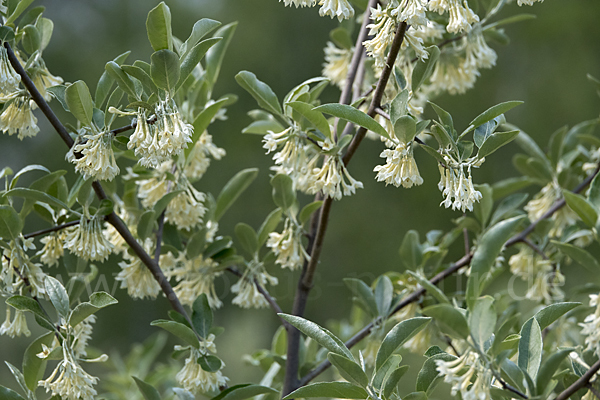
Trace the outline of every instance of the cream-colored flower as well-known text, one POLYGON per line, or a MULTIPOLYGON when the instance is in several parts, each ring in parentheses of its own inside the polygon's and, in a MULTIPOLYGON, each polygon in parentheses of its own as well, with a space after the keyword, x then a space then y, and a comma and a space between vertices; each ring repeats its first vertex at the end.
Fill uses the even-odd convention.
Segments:
POLYGON ((525 298, 538 301, 543 301, 547 304, 564 298, 564 294, 560 288, 564 282, 564 277, 560 271, 552 265, 552 260, 544 259, 527 246, 522 246, 517 254, 510 257, 509 261, 510 271, 515 275, 528 282, 529 287, 526 293, 525 298))
MULTIPOLYGON (((543 217, 554 204, 554 203, 562 198, 562 192, 558 183, 554 181, 544 186, 538 194, 524 206, 524 210, 528 212, 529 219, 533 222, 538 220, 543 217)), ((557 237, 561 236, 565 228, 576 223, 577 219, 577 215, 567 206, 554 213, 552 217, 554 224, 552 228, 549 232, 549 236, 553 237, 557 237)))
POLYGON ((263 287, 264 287, 268 284, 277 286, 278 280, 267 273, 262 263, 252 260, 248 265, 239 281, 231 287, 231 292, 237 294, 231 303, 238 305, 243 308, 263 308, 268 307, 269 304, 264 296, 260 292, 257 287, 255 281, 263 287))
POLYGON ((445 12, 449 12, 449 21, 447 27, 447 32, 454 33, 467 32, 471 29, 471 25, 479 21, 479 17, 469 7, 467 0, 431 0, 428 5, 430 10, 442 14, 445 12))
POLYGON ((192 306, 197 297, 202 294, 206 294, 210 307, 214 309, 219 308, 223 305, 216 292, 215 285, 215 279, 223 274, 223 271, 218 269, 218 264, 210 258, 204 259, 201 255, 189 261, 183 254, 176 259, 171 268, 165 268, 165 276, 170 279, 175 279, 177 283, 174 287, 174 291, 180 300, 182 304, 192 306))
POLYGON ((0 96, 5 97, 11 95, 19 89, 19 85, 21 78, 14 70, 8 59, 7 49, 5 48, 3 43, 0 43, 0 96))
POLYGON ((205 194, 195 189, 189 181, 181 175, 176 189, 184 191, 173 198, 167 207, 165 214, 166 221, 173 223, 180 229, 189 230, 197 226, 203 222, 203 217, 206 212, 206 208, 203 204, 206 198, 205 194))
POLYGON ((395 18, 390 15, 389 5, 386 9, 381 9, 381 6, 378 4, 376 9, 371 8, 371 20, 375 22, 368 25, 369 31, 369 36, 374 37, 371 39, 363 42, 368 55, 375 59, 375 65, 382 68, 385 64, 385 51, 392 42, 395 34, 396 26, 395 18))
POLYGON ((327 42, 327 45, 324 50, 325 56, 325 61, 322 72, 323 76, 328 78, 332 84, 336 84, 341 90, 345 85, 349 67, 351 62, 354 51, 354 48, 350 49, 341 49, 335 46, 335 44, 331 42, 327 42))
POLYGON ((49 377, 45 380, 39 380, 38 385, 44 387, 47 393, 51 391, 53 396, 59 396, 65 400, 93 400, 97 393, 93 386, 98 383, 98 378, 90 375, 85 371, 82 368, 72 355, 68 354, 68 350, 65 346, 63 349, 64 357, 57 366, 49 377))
POLYGON ((431 86, 431 91, 446 91, 451 95, 462 94, 473 87, 479 75, 478 70, 467 66, 464 59, 453 55, 448 55, 439 59, 430 78, 431 86))
POLYGON ((212 136, 206 131, 204 131, 198 140, 187 158, 184 170, 186 176, 191 180, 197 180, 201 178, 208 168, 210 164, 210 157, 216 160, 219 160, 226 155, 225 150, 216 146, 212 140, 212 136))
POLYGON ((282 233, 273 232, 269 233, 269 237, 267 241, 267 247, 271 248, 274 254, 277 256, 276 263, 281 265, 281 267, 293 270, 301 267, 305 260, 310 260, 310 256, 306 252, 301 240, 302 236, 302 227, 289 218, 287 218, 282 233))
POLYGON ((466 55, 465 61, 463 67, 466 70, 482 68, 490 68, 496 64, 497 56, 496 52, 488 46, 483 35, 481 28, 478 24, 464 39, 466 55))
POLYGON ((68 249, 72 253, 83 259, 90 261, 102 261, 108 258, 112 251, 113 245, 103 236, 102 227, 103 222, 100 217, 95 216, 88 219, 85 215, 80 219, 80 224, 68 230, 64 247, 68 249))
POLYGON ((25 239, 21 236, 10 242, 10 249, 4 249, 2 259, 1 257, 2 267, 0 274, 0 290, 7 294, 21 294, 22 290, 26 285, 31 292, 31 296, 45 296, 45 290, 44 282, 47 275, 43 272, 41 264, 32 262, 26 252, 28 250, 34 249, 32 238, 25 239))
POLYGON ((52 233, 44 237, 40 241, 45 245, 40 252, 41 255, 40 260, 43 263, 49 266, 54 266, 58 265, 58 260, 63 256, 64 252, 64 243, 66 235, 63 231, 52 233))
POLYGON ((540 2, 540 3, 544 1, 545 0, 518 0, 517 3, 519 6, 526 5, 531 6, 536 2, 540 2))
MULTIPOLYGON (((228 378, 224 376, 220 370, 213 372, 208 372, 203 369, 197 361, 203 354, 200 350, 192 347, 190 347, 190 356, 185 361, 184 367, 177 373, 176 378, 177 382, 185 389, 195 394, 202 393, 214 392, 225 386, 228 378)), ((222 363, 221 369, 224 365, 222 363)))
POLYGON ((584 322, 579 324, 582 327, 581 334, 585 336, 586 350, 592 350, 595 354, 600 356, 600 304, 598 300, 599 296, 596 294, 590 294, 590 307, 596 307, 593 313, 587 316, 584 320, 584 322))
POLYGON ((119 167, 117 166, 112 146, 113 135, 107 131, 98 133, 95 128, 87 130, 83 135, 85 142, 74 145, 74 152, 82 154, 80 158, 72 158, 76 171, 82 174, 84 179, 103 180, 112 181, 119 173, 119 167))
POLYGON ((6 103, 2 112, 0 115, 0 130, 10 135, 17 134, 20 140, 27 137, 33 137, 39 132, 39 128, 37 125, 37 118, 33 115, 32 108, 33 107, 28 96, 19 95, 14 97, 6 103))
POLYGON ((339 156, 328 156, 324 162, 322 168, 314 168, 312 172, 312 184, 308 190, 310 194, 315 194, 321 191, 325 197, 330 197, 336 200, 340 200, 342 195, 347 196, 354 194, 357 188, 363 188, 362 182, 358 181, 351 177, 343 162, 339 156))
POLYGON ((428 20, 426 15, 427 7, 427 0, 400 0, 399 5, 396 9, 392 11, 392 16, 396 17, 399 22, 405 21, 409 25, 416 28, 420 26, 426 25, 428 20))
POLYGON ((39 65, 33 70, 36 71, 32 74, 31 78, 39 92, 44 98, 47 102, 51 101, 52 97, 50 93, 47 89, 53 86, 60 85, 64 83, 63 79, 61 77, 52 75, 47 68, 41 57, 38 59, 39 65))
POLYGON ((354 17, 354 10, 350 3, 346 0, 320 0, 318 4, 322 6, 319 11, 320 16, 328 15, 332 18, 337 17, 340 22, 344 19, 348 19, 354 17))
MULTIPOLYGON (((160 293, 161 289, 153 274, 142 262, 137 256, 132 256, 125 252, 123 257, 125 261, 118 263, 121 270, 115 279, 121 282, 120 288, 126 288, 130 297, 143 299, 147 297, 154 298, 160 293)), ((144 249, 150 254, 154 247, 154 243, 152 239, 148 238, 144 241, 144 249)))
POLYGON ((464 163, 458 163, 447 156, 443 156, 446 162, 446 168, 438 164, 441 177, 438 187, 442 193, 447 198, 439 205, 443 205, 447 208, 452 207, 453 211, 459 209, 464 213, 467 209, 472 212, 474 203, 482 199, 482 193, 475 189, 472 182, 471 169, 472 164, 467 166, 467 171, 468 175, 464 175, 464 163))
POLYGON ((24 312, 17 310, 15 312, 15 316, 12 322, 10 320, 11 312, 10 307, 7 307, 6 312, 6 318, 4 323, 0 327, 0 335, 6 335, 12 338, 19 337, 23 335, 27 337, 30 336, 31 333, 28 328, 24 312))
POLYGON ((374 170, 377 174, 376 178, 378 182, 385 181, 386 185, 391 184, 397 187, 402 186, 406 188, 410 188, 414 185, 420 185, 424 182, 420 175, 414 158, 411 144, 406 144, 400 141, 394 149, 386 149, 379 156, 386 159, 386 165, 375 166, 374 170))
POLYGON ((459 391, 463 400, 483 400, 491 398, 490 390, 491 386, 492 375, 491 371, 484 366, 478 354, 473 351, 468 351, 458 358, 452 361, 436 360, 437 369, 440 375, 444 376, 444 381, 452 385, 451 395, 455 397, 459 391), (471 382, 474 377, 476 382, 471 382))

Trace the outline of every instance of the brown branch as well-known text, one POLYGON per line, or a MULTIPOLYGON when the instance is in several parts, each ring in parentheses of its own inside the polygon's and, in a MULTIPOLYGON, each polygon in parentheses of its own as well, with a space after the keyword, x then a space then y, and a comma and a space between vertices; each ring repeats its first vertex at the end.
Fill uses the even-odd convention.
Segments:
MULTIPOLYGON (((136 122, 131 123, 131 124, 111 130, 110 133, 114 136, 136 128, 137 126, 137 122, 136 122)), ((148 118, 146 122, 151 125, 152 124, 153 124, 157 121, 157 117, 155 115, 150 118, 148 118)))
POLYGON ((590 367, 591 368, 575 382, 556 397, 555 400, 566 400, 580 389, 585 388, 590 381, 596 374, 600 369, 600 359, 590 367))
POLYGON ((76 221, 71 221, 64 224, 41 230, 35 231, 24 235, 22 236, 26 239, 38 236, 43 235, 61 230, 69 227, 78 225, 80 222, 80 220, 74 220, 76 221))
POLYGON ((520 241, 530 247, 533 250, 541 256, 544 260, 548 260, 548 257, 540 247, 533 243, 530 239, 526 238, 524 238, 520 241))
MULTIPOLYGON (((152 273, 174 310, 184 315, 192 327, 191 321, 185 309, 174 292, 169 282, 158 265, 137 241, 133 236, 124 222, 113 212, 107 217, 107 221, 115 228, 134 252, 152 273)), ((45 116, 70 149, 73 146, 74 142, 67 130, 54 113, 38 90, 35 85, 22 66, 7 41, 3 43, 7 50, 8 58, 13 68, 21 76, 21 81, 30 94, 32 98, 45 116)), ((92 187, 100 200, 109 199, 99 181, 92 182, 92 187)))

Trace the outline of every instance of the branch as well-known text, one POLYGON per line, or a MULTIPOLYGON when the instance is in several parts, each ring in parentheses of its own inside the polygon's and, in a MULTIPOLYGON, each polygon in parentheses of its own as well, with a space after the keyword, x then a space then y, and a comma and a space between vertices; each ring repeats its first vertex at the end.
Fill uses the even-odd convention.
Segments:
POLYGON ((600 369, 600 360, 591 366, 589 370, 570 386, 558 395, 555 400, 567 400, 570 396, 574 394, 580 389, 585 388, 590 381, 600 369))
MULTIPOLYGON (((107 221, 115 228, 134 252, 152 273, 170 303, 172 308, 184 316, 192 327, 191 321, 185 309, 174 292, 169 282, 158 265, 136 240, 131 233, 124 222, 113 212, 107 217, 107 221)), ((21 81, 30 94, 32 98, 48 120, 70 149, 73 146, 74 142, 67 130, 54 113, 36 87, 20 63, 7 41, 3 43, 7 50, 8 58, 13 68, 21 76, 21 81)), ((99 200, 109 199, 99 181, 92 182, 92 186, 99 200)))
MULTIPOLYGON (((117 134, 123 133, 129 130, 135 129, 137 126, 137 122, 134 122, 130 124, 122 127, 111 130, 110 133, 114 136, 119 135, 117 134)), ((151 125, 152 124, 154 124, 157 120, 157 119, 156 115, 152 116, 152 117, 147 119, 147 123, 151 125)))
POLYGON ((533 250, 541 256, 544 260, 548 260, 548 256, 535 244, 529 239, 528 238, 524 238, 520 241, 530 247, 533 250))
POLYGON ((33 232, 23 235, 24 238, 27 239, 29 238, 47 234, 48 233, 56 232, 69 227, 78 225, 80 222, 80 220, 74 220, 76 221, 71 221, 64 224, 41 230, 33 232))
MULTIPOLYGON (((277 302, 275 298, 271 296, 269 292, 259 283, 257 279, 254 279, 254 283, 257 289, 263 296, 267 301, 286 329, 291 326, 289 323, 278 315, 279 314, 283 313, 283 311, 277 302)), ((225 269, 231 273, 241 278, 243 275, 240 271, 233 267, 229 267, 225 269)))

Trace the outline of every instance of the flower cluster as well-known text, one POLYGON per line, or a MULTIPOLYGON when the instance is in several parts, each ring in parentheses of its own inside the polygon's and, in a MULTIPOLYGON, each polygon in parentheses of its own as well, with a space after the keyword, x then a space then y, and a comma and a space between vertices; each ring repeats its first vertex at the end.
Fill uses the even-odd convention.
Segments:
POLYGON ((315 194, 322 191, 324 196, 339 200, 344 196, 349 196, 355 193, 357 188, 363 188, 362 182, 358 181, 351 177, 340 156, 330 156, 325 159, 321 168, 313 168, 310 178, 310 184, 307 191, 310 194, 315 194))
POLYGON ((581 334, 586 336, 585 343, 587 345, 586 350, 592 350, 596 355, 600 355, 600 304, 598 300, 599 296, 596 294, 590 294, 590 307, 595 307, 594 312, 586 317, 583 323, 578 324, 582 327, 581 334))
POLYGON ((214 372, 205 371, 198 362, 198 359, 216 352, 216 347, 214 343, 215 335, 210 333, 207 338, 201 341, 201 345, 199 349, 189 346, 185 348, 176 345, 174 350, 179 351, 189 349, 191 353, 185 361, 184 367, 177 373, 176 378, 177 382, 185 389, 194 394, 214 392, 225 386, 228 378, 223 375, 221 370, 224 366, 223 362, 218 371, 214 372))
MULTIPOLYGON (((554 203, 562 198, 562 192, 560 187, 555 180, 542 188, 540 192, 531 200, 525 205, 524 210, 528 212, 528 216, 531 222, 536 221, 543 217, 554 204, 554 203)), ((574 224, 577 220, 577 216, 567 205, 553 214, 552 219, 555 223, 549 232, 549 236, 554 237, 560 237, 566 227, 574 224)))
POLYGON ((475 189, 472 182, 471 167, 479 167, 484 160, 471 159, 463 162, 456 161, 450 155, 444 155, 444 166, 438 165, 441 177, 438 186, 439 189, 446 198, 440 205, 444 205, 447 208, 452 207, 453 211, 459 209, 464 213, 467 209, 472 212, 474 203, 482 199, 482 193, 475 189), (467 174, 463 171, 466 166, 467 174))
POLYGON ((394 149, 386 149, 379 156, 386 159, 386 164, 381 166, 377 166, 373 169, 377 174, 376 178, 378 182, 385 181, 386 185, 391 184, 397 187, 402 186, 406 188, 410 188, 414 185, 420 185, 424 182, 419 173, 419 171, 413 156, 412 143, 406 144, 400 141, 394 149))
POLYGON ((527 246, 522 246, 517 254, 510 257, 509 262, 510 269, 513 274, 528 282, 529 286, 528 290, 525 296, 528 299, 543 301, 548 304, 554 301, 558 301, 564 298, 564 294, 560 288, 564 282, 564 277, 558 268, 554 266, 551 260, 543 258, 527 246))
POLYGON ((6 318, 4 322, 0 327, 0 335, 7 335, 12 338, 21 336, 23 335, 28 337, 31 333, 28 328, 27 323, 24 312, 16 309, 14 318, 11 323, 11 308, 7 306, 6 311, 6 318))
POLYGON ((103 222, 100 216, 93 216, 89 218, 84 215, 81 219, 79 225, 69 228, 66 235, 64 247, 72 253, 85 260, 92 261, 102 261, 108 258, 112 251, 113 245, 104 237, 102 227, 103 222))
POLYGON ((19 139, 35 136, 39 131, 39 127, 37 125, 37 119, 33 114, 32 110, 35 105, 27 96, 16 94, 5 104, 4 109, 0 115, 0 130, 10 135, 17 134, 19 139))
POLYGON ((86 127, 84 132, 81 136, 84 142, 74 145, 73 151, 68 154, 80 153, 81 157, 69 157, 71 162, 75 164, 75 170, 83 175, 84 179, 103 180, 111 181, 118 175, 120 171, 117 165, 112 147, 112 143, 113 135, 108 131, 98 132, 95 127, 86 127))
POLYGON ((337 47, 331 42, 327 42, 327 45, 324 50, 325 56, 325 62, 323 65, 322 75, 330 80, 332 84, 336 84, 341 89, 345 86, 346 80, 354 49, 341 49, 337 47))
POLYGON ((301 267, 305 260, 310 260, 310 256, 306 252, 301 240, 302 228, 293 218, 287 218, 282 233, 273 232, 269 233, 269 237, 267 241, 267 247, 271 248, 274 254, 277 256, 276 263, 281 265, 281 267, 293 270, 301 267))
POLYGON ((197 180, 202 177, 210 165, 211 157, 216 160, 219 160, 226 155, 225 150, 215 145, 212 140, 212 136, 206 131, 204 131, 194 146, 186 160, 186 165, 184 171, 189 180, 197 180))
POLYGON ((258 290, 257 285, 258 284, 264 287, 268 284, 273 285, 278 285, 278 279, 268 274, 263 264, 255 260, 253 260, 248 263, 242 276, 237 283, 231 287, 231 292, 237 294, 231 303, 238 305, 243 308, 263 308, 268 307, 269 304, 263 294, 258 290))
POLYGON ((437 370, 444 378, 444 382, 448 383, 452 386, 451 395, 455 396, 460 392, 462 399, 487 399, 491 398, 490 392, 492 377, 492 372, 483 365, 481 358, 475 351, 467 351, 460 357, 452 361, 436 360, 437 370), (474 377, 476 382, 471 382, 474 377))
POLYGON ((222 275, 223 271, 218 268, 218 264, 210 258, 203 258, 201 255, 193 259, 188 259, 182 254, 169 263, 170 267, 165 268, 165 276, 170 279, 174 279, 176 283, 173 289, 182 304, 192 306, 197 297, 202 294, 206 294, 209 304, 211 308, 220 308, 223 304, 217 295, 214 282, 216 278, 222 275))
MULTIPOLYGON (((123 254, 124 261, 118 263, 121 270, 115 279, 121 282, 120 288, 126 288, 129 295, 133 298, 138 298, 142 299, 146 297, 155 298, 159 293, 161 289, 158 283, 155 279, 152 273, 142 262, 137 256, 129 255, 127 252, 123 254)), ((144 249, 150 254, 154 247, 154 243, 152 239, 148 238, 144 241, 144 249)), ((159 261, 162 268, 166 268, 163 263, 165 256, 161 256, 159 261)))

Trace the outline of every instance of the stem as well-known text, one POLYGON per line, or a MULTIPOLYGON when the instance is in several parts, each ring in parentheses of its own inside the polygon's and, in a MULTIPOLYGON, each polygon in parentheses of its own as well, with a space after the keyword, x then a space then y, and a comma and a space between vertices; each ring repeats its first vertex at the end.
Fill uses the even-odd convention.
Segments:
MULTIPOLYGON (((107 221, 115 228, 134 252, 152 273, 171 305, 173 309, 181 314, 193 325, 185 309, 174 292, 169 282, 158 265, 136 240, 129 230, 124 222, 113 212, 107 217, 107 221)), ((8 42, 4 42, 4 45, 7 50, 8 58, 13 68, 21 77, 21 81, 30 94, 32 98, 48 120, 70 149, 73 146, 74 142, 67 130, 54 113, 38 90, 33 82, 19 62, 8 42)), ((109 199, 101 185, 97 180, 91 184, 99 200, 109 199)))
POLYGON ((544 260, 548 260, 548 256, 535 244, 529 239, 527 238, 523 238, 522 241, 522 243, 526 244, 528 246, 541 256, 544 260))
MULTIPOLYGON (((111 130, 110 133, 114 136, 119 135, 117 134, 123 133, 129 130, 135 129, 137 126, 137 122, 135 122, 128 125, 118 128, 111 130)), ((147 123, 150 124, 154 124, 157 120, 156 116, 152 116, 151 118, 147 119, 147 123)))
POLYGON ((555 400, 567 400, 570 396, 574 394, 580 389, 584 388, 590 381, 600 369, 600 360, 593 364, 588 371, 575 382, 570 386, 558 395, 555 400))
POLYGON ((76 221, 71 221, 64 224, 41 230, 33 232, 23 235, 24 238, 27 239, 29 238, 47 234, 48 233, 56 232, 69 227, 78 225, 80 222, 80 220, 74 220, 76 221))

